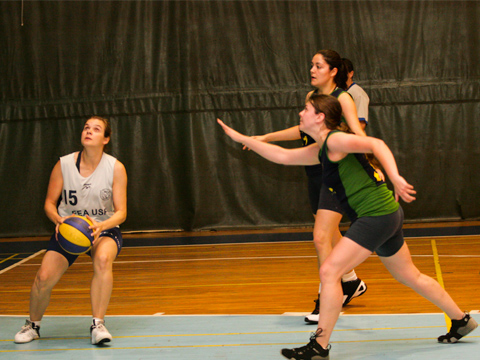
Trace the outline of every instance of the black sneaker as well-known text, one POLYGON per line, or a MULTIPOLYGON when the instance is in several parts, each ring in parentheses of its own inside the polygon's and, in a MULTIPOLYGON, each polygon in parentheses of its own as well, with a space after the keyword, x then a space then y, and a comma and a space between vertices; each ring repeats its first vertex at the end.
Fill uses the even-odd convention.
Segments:
POLYGON ((438 337, 438 342, 443 343, 454 343, 471 332, 479 326, 475 320, 476 319, 471 318, 469 314, 465 313, 464 317, 460 320, 451 320, 452 324, 449 332, 445 335, 438 337))
POLYGON ((367 291, 367 287, 366 285, 361 279, 357 278, 358 279, 346 282, 342 282, 342 289, 344 294, 343 301, 343 306, 347 305, 353 298, 358 297, 362 295, 367 291))
POLYGON ((311 314, 306 316, 304 320, 308 323, 311 324, 317 324, 319 319, 319 310, 320 298, 320 294, 319 294, 317 299, 314 300, 315 304, 315 307, 311 314))
POLYGON ((324 349, 321 345, 317 343, 316 338, 321 335, 322 329, 317 329, 317 331, 313 333, 310 338, 310 342, 306 345, 302 347, 291 349, 282 349, 281 353, 284 357, 288 359, 301 360, 316 360, 329 359, 329 355, 330 345, 327 346, 327 349, 324 349))

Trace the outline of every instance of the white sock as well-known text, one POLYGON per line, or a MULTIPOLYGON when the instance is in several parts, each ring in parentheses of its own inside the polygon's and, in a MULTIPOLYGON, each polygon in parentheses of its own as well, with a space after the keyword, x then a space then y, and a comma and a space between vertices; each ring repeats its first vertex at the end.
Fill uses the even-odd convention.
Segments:
POLYGON ((321 290, 321 284, 320 282, 318 293, 320 294, 321 290))
POLYGON ((104 321, 104 319, 96 318, 94 317, 92 321, 92 322, 94 326, 97 325, 106 323, 104 321))
POLYGON ((355 272, 355 270, 351 270, 351 271, 347 273, 342 276, 342 282, 354 281, 355 280, 358 278, 355 272))
POLYGON ((41 321, 33 321, 30 319, 29 319, 32 324, 36 327, 40 327, 41 321))

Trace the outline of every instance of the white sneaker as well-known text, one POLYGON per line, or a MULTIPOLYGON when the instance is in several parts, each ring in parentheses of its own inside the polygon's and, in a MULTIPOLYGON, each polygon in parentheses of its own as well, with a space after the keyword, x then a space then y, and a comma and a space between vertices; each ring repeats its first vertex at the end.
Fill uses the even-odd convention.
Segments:
POLYGON ((25 325, 23 325, 21 330, 15 335, 14 342, 17 343, 27 343, 39 338, 40 336, 39 332, 40 328, 39 326, 35 326, 31 321, 27 319, 25 325))
POLYGON ((311 324, 317 324, 319 320, 319 310, 320 298, 320 294, 319 294, 317 299, 314 300, 315 304, 315 307, 311 314, 306 316, 304 320, 308 323, 311 324))
POLYGON ((91 334, 91 344, 96 345, 102 344, 106 342, 110 342, 112 340, 112 336, 111 335, 105 326, 104 323, 100 322, 101 323, 95 324, 95 323, 92 325, 90 330, 91 334))

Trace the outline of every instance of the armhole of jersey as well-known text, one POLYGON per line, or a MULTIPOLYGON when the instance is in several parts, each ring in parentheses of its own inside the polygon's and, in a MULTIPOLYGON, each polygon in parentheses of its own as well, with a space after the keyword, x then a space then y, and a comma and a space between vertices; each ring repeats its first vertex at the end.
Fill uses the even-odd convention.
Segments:
POLYGON ((347 155, 345 157, 337 161, 335 161, 331 160, 328 154, 328 147, 327 143, 329 138, 331 134, 342 132, 339 130, 333 130, 328 134, 326 139, 325 140, 324 145, 326 152, 325 154, 329 162, 334 163, 332 164, 337 164, 348 156, 348 152, 347 155))

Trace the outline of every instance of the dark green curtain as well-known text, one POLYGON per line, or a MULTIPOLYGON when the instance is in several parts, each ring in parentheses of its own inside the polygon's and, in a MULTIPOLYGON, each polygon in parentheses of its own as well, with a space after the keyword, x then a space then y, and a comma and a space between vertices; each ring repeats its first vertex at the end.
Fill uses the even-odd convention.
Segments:
POLYGON ((407 221, 479 218, 480 114, 480 46, 479 38, 480 2, 472 1, 44 1, 1 1, 0 6, 0 236, 46 235, 54 229, 42 211, 50 171, 60 156, 79 149, 80 132, 85 120, 92 114, 111 118, 113 131, 110 153, 125 164, 129 176, 128 195, 128 217, 123 230, 206 229, 311 225, 313 219, 309 210, 304 169, 271 164, 226 138, 214 120, 219 117, 238 130, 253 135, 295 126, 309 86, 309 69, 312 56, 318 49, 334 49, 354 62, 357 81, 371 97, 369 134, 384 139, 396 155, 400 171, 418 190, 418 201, 404 206, 407 221))

